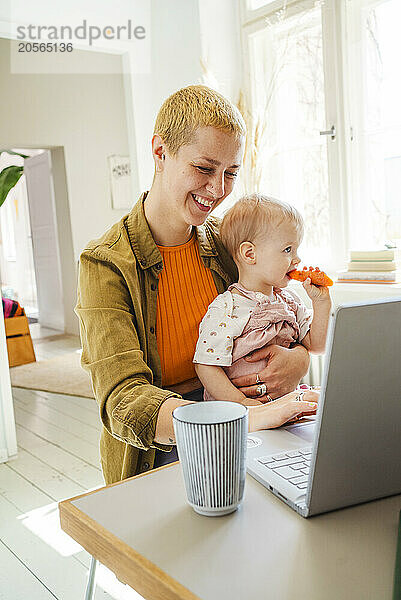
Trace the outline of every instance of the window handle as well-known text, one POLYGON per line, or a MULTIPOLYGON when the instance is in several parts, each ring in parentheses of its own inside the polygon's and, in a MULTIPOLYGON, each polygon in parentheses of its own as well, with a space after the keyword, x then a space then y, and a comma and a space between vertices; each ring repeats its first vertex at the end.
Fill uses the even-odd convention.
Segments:
POLYGON ((330 130, 322 131, 320 131, 320 135, 330 135, 332 140, 335 140, 336 136, 336 129, 334 125, 333 125, 330 130))

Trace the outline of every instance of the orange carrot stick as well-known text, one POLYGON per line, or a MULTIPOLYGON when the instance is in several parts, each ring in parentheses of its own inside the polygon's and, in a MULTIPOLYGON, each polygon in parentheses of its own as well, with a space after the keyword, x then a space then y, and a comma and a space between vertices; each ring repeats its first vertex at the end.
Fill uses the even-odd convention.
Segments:
POLYGON ((288 276, 291 278, 302 282, 309 278, 311 279, 312 284, 319 286, 332 286, 333 282, 326 274, 317 267, 304 267, 302 271, 298 270, 294 270, 288 273, 288 276))

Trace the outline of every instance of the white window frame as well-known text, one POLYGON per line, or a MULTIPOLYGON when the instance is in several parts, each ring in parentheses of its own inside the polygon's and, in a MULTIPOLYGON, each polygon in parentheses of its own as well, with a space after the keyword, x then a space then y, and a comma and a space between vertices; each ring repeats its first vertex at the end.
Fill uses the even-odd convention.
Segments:
MULTIPOLYGON (((330 220, 331 228, 334 233, 331 237, 330 247, 332 260, 328 266, 330 273, 343 267, 348 258, 349 240, 349 200, 350 196, 349 173, 347 169, 351 138, 347 102, 347 91, 345 87, 345 5, 343 0, 325 0, 321 3, 322 15, 323 57, 326 106, 326 123, 321 124, 321 130, 328 130, 334 125, 336 129, 336 140, 327 139, 330 220)), ((276 0, 256 10, 248 10, 248 0, 240 0, 241 40, 243 52, 244 89, 249 107, 252 106, 252 93, 250 61, 250 36, 266 27, 266 19, 272 19, 276 13, 284 8, 288 17, 310 8, 314 8, 318 2, 314 0, 276 0)))
POLYGON ((366 150, 361 141, 361 137, 364 123, 362 113, 360 109, 365 99, 365 85, 362 58, 362 51, 366 49, 365 44, 366 40, 361 40, 362 30, 362 24, 361 15, 364 10, 371 10, 381 5, 386 0, 342 0, 348 14, 344 19, 346 33, 349 45, 352 46, 347 57, 347 67, 348 95, 345 104, 347 112, 346 119, 352 134, 353 142, 348 144, 347 153, 349 168, 349 196, 354 199, 353 204, 350 208, 354 214, 354 221, 359 214, 363 222, 365 209, 363 194, 357 187, 369 185, 365 179, 365 172, 361 168, 361 156, 366 150))

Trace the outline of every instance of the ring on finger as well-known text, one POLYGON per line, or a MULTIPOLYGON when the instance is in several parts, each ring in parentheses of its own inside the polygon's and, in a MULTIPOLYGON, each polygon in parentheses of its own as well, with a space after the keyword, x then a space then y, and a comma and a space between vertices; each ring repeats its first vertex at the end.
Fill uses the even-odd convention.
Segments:
POLYGON ((257 386, 256 390, 259 396, 263 396, 263 395, 267 394, 267 387, 265 383, 261 383, 261 384, 257 386))
POLYGON ((261 384, 263 383, 260 379, 259 374, 258 372, 256 375, 256 382, 257 384, 261 384))

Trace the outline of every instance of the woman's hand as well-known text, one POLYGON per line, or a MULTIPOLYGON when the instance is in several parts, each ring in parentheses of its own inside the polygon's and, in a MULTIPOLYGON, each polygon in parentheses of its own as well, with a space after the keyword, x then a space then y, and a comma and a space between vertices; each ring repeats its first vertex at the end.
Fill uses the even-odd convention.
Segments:
POLYGON ((286 395, 274 401, 259 407, 258 406, 250 407, 249 412, 249 432, 265 429, 276 428, 297 418, 308 415, 312 415, 316 413, 319 394, 313 391, 306 391, 303 395, 301 400, 296 400, 301 391, 297 390, 286 395))
POLYGON ((241 403, 245 406, 249 406, 247 407, 254 406, 262 406, 267 400, 266 396, 262 397, 258 397, 260 398, 257 400, 253 398, 245 397, 245 398, 241 403), (264 403, 262 400, 264 397, 264 403))
POLYGON ((271 402, 271 399, 266 395, 262 395, 264 396, 258 396, 258 398, 252 398, 243 396, 243 398, 239 400, 236 399, 231 401, 237 402, 242 404, 245 406, 261 406, 266 403, 271 402))
POLYGON ((267 366, 257 374, 259 379, 256 381, 256 373, 242 376, 232 379, 231 383, 237 387, 246 397, 259 398, 258 386, 262 383, 266 384, 267 392, 273 399, 282 396, 297 387, 301 379, 306 373, 309 367, 309 354, 304 346, 298 345, 291 349, 276 345, 267 345, 247 356, 246 360, 250 362, 255 362, 267 357, 268 362, 267 366))

